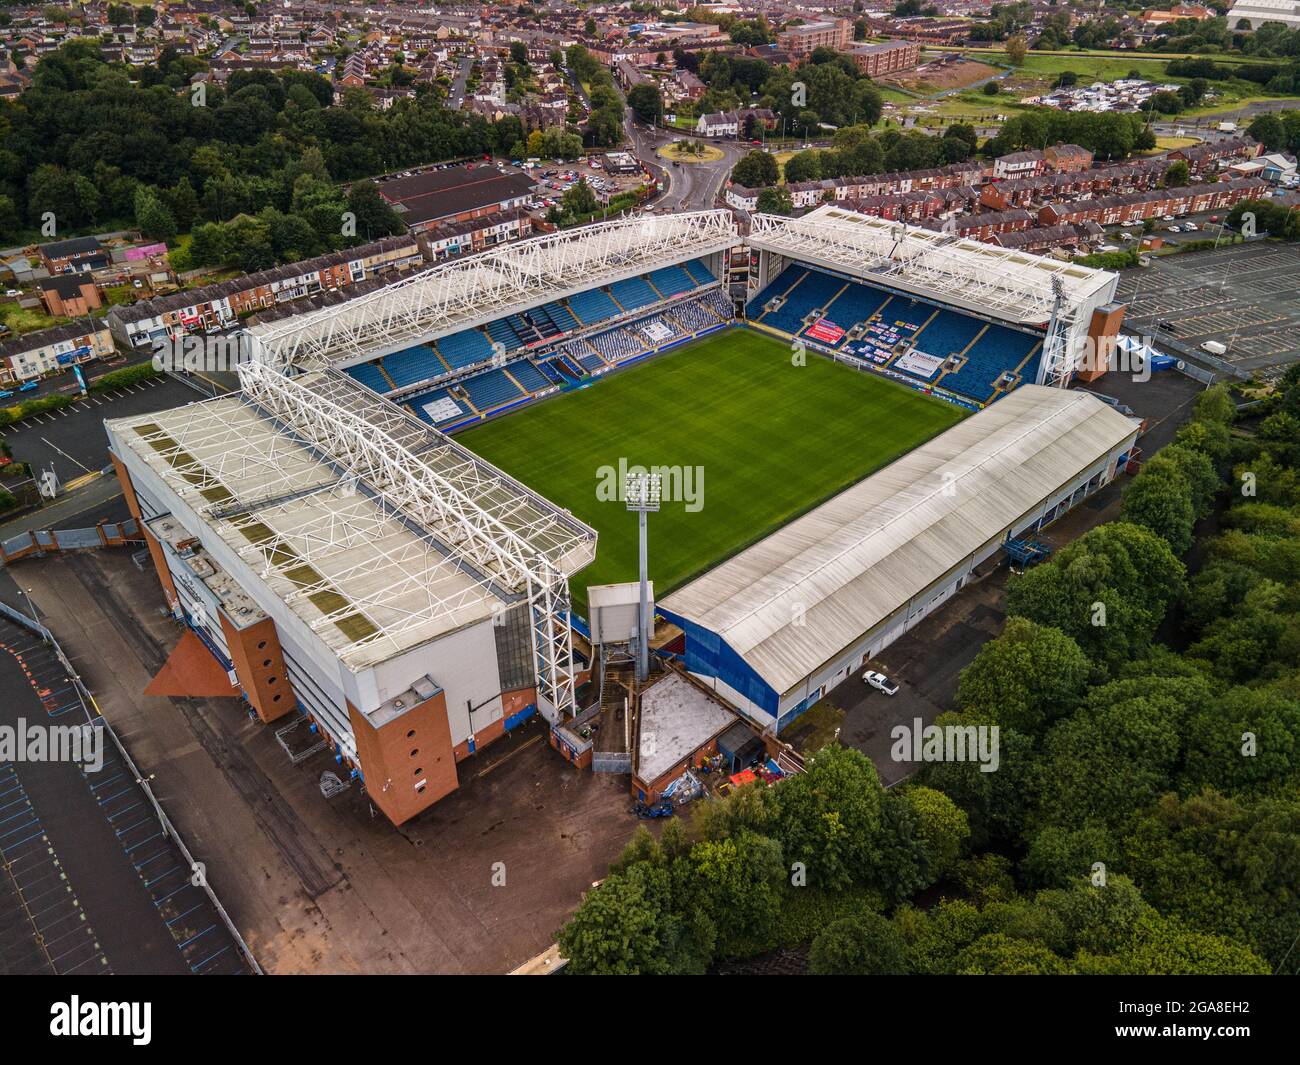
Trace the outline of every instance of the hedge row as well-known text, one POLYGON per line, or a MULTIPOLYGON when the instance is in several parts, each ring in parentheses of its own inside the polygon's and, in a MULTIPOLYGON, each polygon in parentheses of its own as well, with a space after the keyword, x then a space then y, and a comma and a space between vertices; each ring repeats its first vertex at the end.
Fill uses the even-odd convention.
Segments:
POLYGON ((69 405, 73 402, 72 398, 64 395, 51 395, 22 401, 12 406, 0 408, 0 426, 6 426, 32 415, 63 408, 69 405))
POLYGON ((89 392, 98 393, 132 385, 161 376, 162 371, 156 369, 150 360, 135 365, 112 371, 92 380, 89 384, 89 392))

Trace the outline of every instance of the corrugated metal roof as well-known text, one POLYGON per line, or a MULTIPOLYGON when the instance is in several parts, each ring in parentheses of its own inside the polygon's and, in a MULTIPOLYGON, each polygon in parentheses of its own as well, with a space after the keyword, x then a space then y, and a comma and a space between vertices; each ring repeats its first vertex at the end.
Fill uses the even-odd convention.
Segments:
POLYGON ((1136 423, 1085 392, 1027 385, 950 429, 662 600, 663 607, 718 634, 780 694, 788 691, 1108 452, 1136 432, 1136 423))

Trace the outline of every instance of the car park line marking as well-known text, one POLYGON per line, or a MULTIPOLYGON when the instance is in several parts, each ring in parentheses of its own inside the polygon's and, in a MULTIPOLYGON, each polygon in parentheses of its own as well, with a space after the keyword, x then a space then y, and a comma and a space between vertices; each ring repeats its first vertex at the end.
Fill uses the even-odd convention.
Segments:
POLYGON ((43 437, 41 437, 42 442, 62 456, 88 473, 94 472, 86 466, 43 437))

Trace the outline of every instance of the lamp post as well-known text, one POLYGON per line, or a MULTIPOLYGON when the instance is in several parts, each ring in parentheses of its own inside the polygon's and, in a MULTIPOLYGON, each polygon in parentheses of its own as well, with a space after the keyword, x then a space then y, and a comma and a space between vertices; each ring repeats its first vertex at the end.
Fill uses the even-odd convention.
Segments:
POLYGON ((41 626, 37 612, 31 597, 31 590, 23 587, 19 584, 19 590, 28 602, 29 610, 33 621, 39 629, 41 626))
POLYGON ((639 576, 640 580, 637 677, 642 684, 648 679, 649 643, 652 634, 648 594, 648 513, 658 511, 660 507, 661 489, 661 476, 656 473, 629 473, 625 487, 625 502, 628 510, 639 514, 639 576))

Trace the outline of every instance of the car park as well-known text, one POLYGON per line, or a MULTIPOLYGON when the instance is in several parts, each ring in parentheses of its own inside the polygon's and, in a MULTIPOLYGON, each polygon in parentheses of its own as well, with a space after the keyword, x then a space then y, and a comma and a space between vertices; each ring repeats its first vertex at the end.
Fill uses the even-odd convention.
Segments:
POLYGON ((863 674, 863 679, 865 683, 887 695, 895 695, 899 690, 898 684, 891 680, 884 674, 873 671, 868 671, 863 674))

